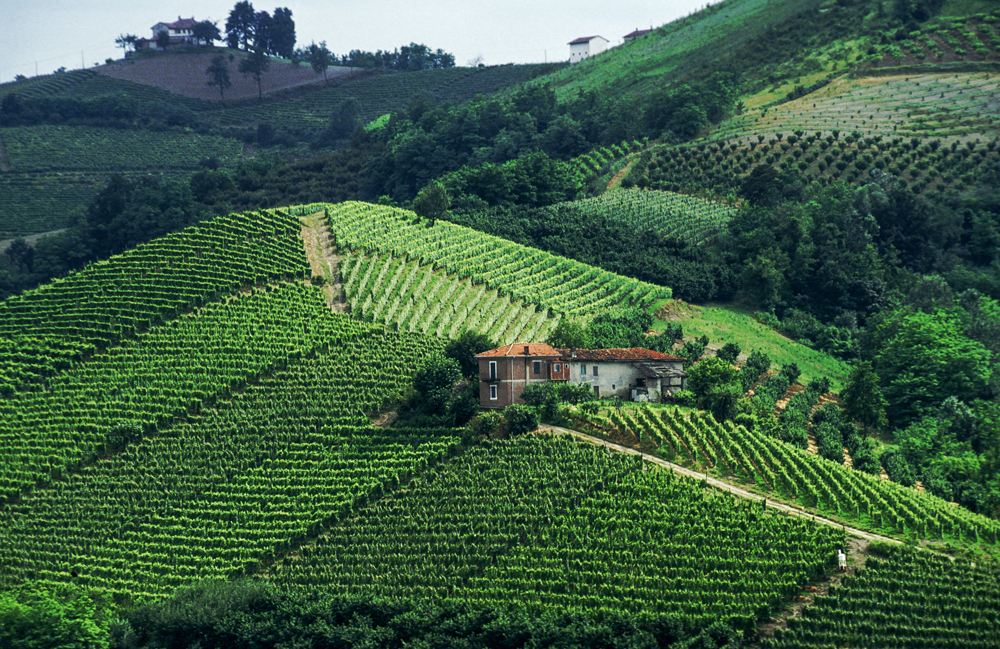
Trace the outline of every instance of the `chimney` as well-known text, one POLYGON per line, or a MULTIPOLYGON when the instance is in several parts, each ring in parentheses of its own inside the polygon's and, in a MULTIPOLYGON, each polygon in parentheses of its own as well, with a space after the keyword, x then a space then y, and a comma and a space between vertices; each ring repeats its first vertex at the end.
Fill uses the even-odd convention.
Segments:
POLYGON ((524 345, 524 355, 530 355, 530 346, 528 345, 524 345))
POLYGON ((577 353, 575 349, 571 349, 571 358, 575 358, 574 359, 577 357, 577 353))

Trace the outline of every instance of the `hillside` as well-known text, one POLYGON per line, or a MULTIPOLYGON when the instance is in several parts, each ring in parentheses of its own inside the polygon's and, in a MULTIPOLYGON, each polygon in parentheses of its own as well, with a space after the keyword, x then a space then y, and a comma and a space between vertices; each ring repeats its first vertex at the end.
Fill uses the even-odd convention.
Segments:
POLYGON ((0 646, 42 633, 116 649, 211 646, 821 648, 995 647, 1000 601, 1000 125, 998 121, 1000 12, 977 1, 726 0, 577 65, 461 68, 390 74, 345 74, 326 84, 306 66, 275 66, 273 91, 260 100, 203 96, 205 54, 183 53, 0 85, 0 238, 65 227, 63 234, 0 250, 0 383, 0 646), (508 410, 480 408, 475 354, 516 341, 579 350, 641 347, 672 354, 685 379, 665 403, 628 403, 632 380, 600 371, 617 395, 541 380, 508 410))

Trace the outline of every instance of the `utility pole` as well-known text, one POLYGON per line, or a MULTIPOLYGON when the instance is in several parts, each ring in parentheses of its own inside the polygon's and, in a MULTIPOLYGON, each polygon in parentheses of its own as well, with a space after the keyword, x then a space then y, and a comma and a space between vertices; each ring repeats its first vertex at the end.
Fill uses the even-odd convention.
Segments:
POLYGON ((85 51, 81 50, 81 70, 85 69, 85 65, 84 52, 85 51))

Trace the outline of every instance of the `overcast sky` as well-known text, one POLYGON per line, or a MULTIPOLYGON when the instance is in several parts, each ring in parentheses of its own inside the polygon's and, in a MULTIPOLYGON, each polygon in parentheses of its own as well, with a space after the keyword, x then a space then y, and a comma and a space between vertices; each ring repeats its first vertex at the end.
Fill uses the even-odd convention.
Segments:
MULTIPOLYGON (((556 61, 569 59, 568 41, 581 36, 601 35, 615 45, 632 30, 659 26, 706 6, 706 0, 584 0, 540 2, 536 0, 435 0, 420 2, 409 0, 351 1, 283 0, 273 5, 257 0, 251 2, 256 10, 272 11, 277 7, 289 7, 295 22, 298 48, 323 39, 337 56, 352 50, 391 50, 414 41, 452 53, 461 67, 480 54, 486 64, 556 61)), ((179 16, 214 20, 223 32, 226 19, 237 0, 0 0, 0 82, 10 81, 17 75, 47 74, 62 66, 72 70, 122 56, 122 51, 113 41, 121 33, 150 38, 152 24, 175 21, 179 16)))

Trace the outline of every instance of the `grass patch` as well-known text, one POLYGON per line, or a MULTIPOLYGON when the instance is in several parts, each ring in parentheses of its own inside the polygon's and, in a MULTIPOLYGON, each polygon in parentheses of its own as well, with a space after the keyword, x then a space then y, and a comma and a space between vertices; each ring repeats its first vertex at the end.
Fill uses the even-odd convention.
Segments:
MULTIPOLYGON (((728 342, 736 342, 746 354, 755 349, 765 352, 777 366, 795 362, 802 373, 800 382, 805 383, 813 379, 825 376, 830 378, 833 391, 839 392, 846 383, 850 369, 846 363, 788 338, 754 319, 749 312, 731 305, 693 306, 677 300, 668 304, 668 320, 682 323, 685 336, 699 337, 705 334, 712 343, 724 344, 728 342)), ((654 329, 660 331, 664 328, 667 320, 655 319, 654 329)), ((657 314, 667 315, 662 308, 657 314)))

